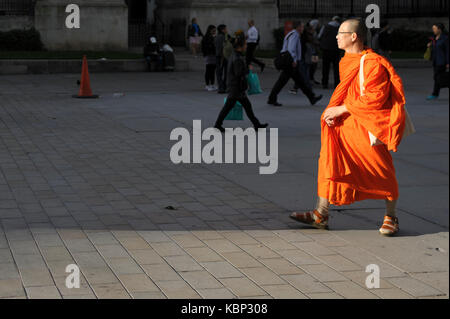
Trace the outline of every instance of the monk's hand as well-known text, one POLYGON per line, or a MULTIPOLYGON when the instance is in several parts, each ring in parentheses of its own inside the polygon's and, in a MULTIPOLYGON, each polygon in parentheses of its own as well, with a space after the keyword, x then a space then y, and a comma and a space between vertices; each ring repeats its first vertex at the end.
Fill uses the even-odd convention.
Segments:
POLYGON ((345 111, 344 106, 337 106, 335 107, 330 107, 325 110, 323 118, 326 122, 334 119, 342 115, 345 111))

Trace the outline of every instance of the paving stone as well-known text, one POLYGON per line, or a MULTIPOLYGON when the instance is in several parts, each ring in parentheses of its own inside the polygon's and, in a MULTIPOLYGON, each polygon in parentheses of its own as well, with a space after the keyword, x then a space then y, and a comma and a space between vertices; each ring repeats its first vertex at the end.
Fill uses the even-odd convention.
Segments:
POLYGON ((121 283, 107 283, 103 284, 94 284, 91 286, 96 296, 100 299, 130 299, 131 297, 129 294, 122 285, 121 283))
POLYGON ((199 294, 183 281, 177 280, 179 281, 159 281, 156 283, 166 296, 171 299, 196 299, 201 298, 199 294))
POLYGON ((18 269, 17 268, 15 264, 11 262, 12 263, 0 263, 0 280, 9 279, 13 279, 20 278, 18 269))
POLYGON ((61 246, 52 246, 50 247, 42 247, 41 249, 42 255, 46 261, 65 260, 72 260, 72 257, 69 252, 65 247, 61 246))
POLYGON ((415 297, 422 297, 440 295, 444 294, 443 292, 436 289, 416 279, 409 277, 402 277, 398 278, 392 278, 386 279, 395 286, 403 290, 407 293, 415 297))
POLYGON ((156 292, 158 291, 152 292, 133 292, 133 291, 130 293, 133 299, 167 299, 167 297, 161 292, 156 292))
POLYGON ((129 258, 107 258, 104 260, 106 260, 108 264, 116 275, 129 274, 139 274, 143 273, 143 271, 139 266, 133 259, 129 258))
POLYGON ((183 255, 185 256, 178 256, 164 257, 167 262, 175 271, 180 272, 202 270, 202 267, 191 257, 187 255, 183 255))
POLYGON ((318 264, 322 264, 322 262, 318 259, 314 257, 309 254, 299 250, 278 250, 277 253, 295 265, 299 266, 304 265, 318 264))
POLYGON ((311 299, 344 299, 343 297, 336 293, 332 292, 328 293, 310 293, 306 295, 311 299))
POLYGON ((224 259, 210 248, 208 247, 193 247, 191 248, 185 248, 185 251, 190 255, 198 262, 206 262, 221 261, 224 259))
POLYGON ((259 285, 278 285, 285 284, 285 281, 283 280, 278 276, 270 270, 264 267, 254 267, 252 268, 240 268, 240 271, 246 275, 246 276, 259 285))
POLYGON ((294 242, 293 245, 294 245, 307 253, 308 253, 315 256, 320 256, 335 255, 336 253, 325 246, 317 243, 318 242, 294 242))
POLYGON ((303 274, 305 272, 304 271, 287 260, 282 258, 273 258, 269 259, 259 259, 259 263, 260 262, 275 273, 279 275, 299 274, 303 274))
POLYGON ((118 275, 119 279, 126 289, 131 292, 151 292, 149 291, 159 292, 159 289, 147 275, 143 274, 121 274, 123 275, 118 275))
POLYGON ((119 282, 118 278, 116 276, 112 271, 110 268, 106 267, 96 268, 92 267, 88 267, 88 268, 82 270, 84 275, 86 278, 87 282, 91 285, 100 284, 115 283, 119 282))
POLYGON ((397 288, 381 288, 379 289, 371 289, 370 291, 374 294, 383 299, 412 299, 413 297, 402 290, 397 288))
POLYGON ((130 256, 129 255, 125 249, 119 244, 115 244, 113 245, 97 245, 96 247, 99 252, 103 257, 104 258, 127 258, 130 256))
POLYGON ((309 274, 297 274, 295 275, 282 275, 281 278, 304 294, 313 293, 332 292, 328 287, 321 283, 309 274))
POLYGON ((241 251, 241 249, 230 241, 226 239, 212 239, 208 240, 203 240, 204 243, 210 247, 210 248, 219 253, 232 252, 237 252, 241 251))
POLYGON ((270 249, 265 246, 261 245, 240 245, 240 248, 245 251, 249 254, 256 259, 271 258, 280 258, 280 255, 279 255, 270 249))
POLYGON ((120 242, 125 249, 128 250, 134 250, 151 249, 151 247, 143 238, 139 237, 123 237, 125 238, 120 238, 120 242))
POLYGON ((187 234, 185 235, 175 235, 170 237, 180 246, 184 248, 188 248, 203 247, 206 245, 195 236, 191 234, 187 234))
POLYGON ((158 264, 165 263, 164 259, 159 255, 151 248, 150 249, 130 250, 128 252, 136 261, 139 265, 158 264))
POLYGON ((187 253, 176 244, 172 242, 162 242, 160 243, 151 243, 152 248, 161 256, 163 257, 176 256, 181 256, 186 254, 187 253))
POLYGON ((231 291, 235 295, 240 298, 246 298, 256 296, 263 296, 267 295, 267 293, 247 278, 220 278, 221 283, 231 291))
POLYGON ((229 263, 225 261, 218 261, 216 262, 205 262, 200 264, 216 278, 231 278, 241 277, 245 276, 229 263))
POLYGON ((42 286, 38 287, 29 287, 25 288, 28 298, 33 299, 61 299, 61 296, 56 286, 42 286))
POLYGON ((197 290, 202 289, 223 288, 222 284, 218 281, 206 271, 202 270, 198 271, 191 271, 181 272, 180 274, 187 283, 191 286, 195 288, 197 290))
POLYGON ((263 265, 262 264, 245 252, 240 251, 242 252, 228 252, 222 253, 222 256, 229 262, 234 266, 238 268, 251 267, 260 267, 263 265))
POLYGON ((301 268, 307 273, 318 279, 320 282, 339 281, 345 281, 349 279, 343 276, 343 275, 329 267, 325 265, 302 265, 301 268))
POLYGON ((227 289, 225 288, 214 288, 212 289, 199 289, 197 290, 201 297, 205 299, 233 299, 237 297, 227 289))
POLYGON ((25 296, 25 291, 23 287, 19 278, 15 278, 13 279, 0 279, 0 298, 26 297, 25 296))
POLYGON ((434 272, 430 273, 429 272, 425 273, 412 273, 411 276, 447 294, 448 296, 449 292, 449 273, 447 272, 434 272))
POLYGON ((355 283, 351 281, 344 281, 340 282, 327 282, 326 285, 332 289, 332 290, 345 298, 350 299, 378 299, 378 297, 370 291, 372 290, 365 289, 355 283))
POLYGON ((164 263, 160 264, 151 264, 143 265, 142 267, 147 275, 154 281, 163 281, 167 280, 174 281, 181 280, 181 278, 177 272, 169 265, 167 263, 164 263))
POLYGON ((307 299, 307 296, 303 294, 299 291, 291 286, 286 284, 283 284, 279 285, 267 285, 261 286, 265 291, 273 297, 277 299, 307 299))
POLYGON ((21 277, 24 287, 46 286, 50 286, 54 285, 54 282, 48 270, 23 269, 20 272, 21 277))

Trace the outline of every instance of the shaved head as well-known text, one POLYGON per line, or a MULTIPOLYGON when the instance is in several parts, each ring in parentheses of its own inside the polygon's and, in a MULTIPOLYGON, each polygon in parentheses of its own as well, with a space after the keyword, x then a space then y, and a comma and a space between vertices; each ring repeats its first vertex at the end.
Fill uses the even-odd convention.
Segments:
POLYGON ((361 19, 356 18, 352 18, 347 20, 343 22, 344 27, 347 31, 356 33, 359 40, 360 40, 363 44, 366 40, 368 30, 363 20, 361 19))

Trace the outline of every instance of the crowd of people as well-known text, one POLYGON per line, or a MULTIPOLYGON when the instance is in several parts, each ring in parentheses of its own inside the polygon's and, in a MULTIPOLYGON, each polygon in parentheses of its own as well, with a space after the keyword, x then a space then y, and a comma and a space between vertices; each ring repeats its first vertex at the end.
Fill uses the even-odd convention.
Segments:
MULTIPOLYGON (((339 16, 333 16, 329 22, 322 25, 316 18, 305 23, 299 22, 293 24, 291 29, 286 29, 281 52, 288 51, 293 59, 292 67, 282 70, 278 79, 270 93, 267 103, 276 106, 283 106, 277 99, 279 93, 291 78, 294 82, 294 86, 288 91, 292 94, 297 94, 299 88, 313 105, 323 96, 314 94, 313 87, 320 86, 324 89, 330 88, 329 76, 332 71, 332 79, 331 88, 336 88, 340 82, 339 62, 343 56, 344 51, 338 48, 336 38, 343 19, 339 16), (316 81, 316 73, 320 55, 322 60, 322 68, 321 81, 316 81)), ((205 89, 223 94, 228 92, 227 86, 228 62, 234 50, 233 43, 237 37, 244 37, 246 41, 246 50, 244 54, 246 66, 258 65, 262 74, 266 64, 254 57, 260 40, 260 33, 252 19, 248 20, 248 28, 246 32, 238 29, 232 37, 228 32, 227 26, 223 24, 217 26, 209 25, 204 35, 195 17, 188 28, 188 39, 192 53, 196 56, 201 52, 205 60, 205 89)), ((445 27, 442 23, 435 23, 432 28, 434 35, 428 45, 432 50, 433 78, 434 82, 432 94, 426 98, 432 100, 438 98, 440 89, 449 85, 442 82, 448 82, 448 50, 449 42, 445 27)), ((391 36, 394 29, 384 20, 379 29, 369 29, 364 43, 378 54, 390 60, 392 51, 392 41, 391 36)))

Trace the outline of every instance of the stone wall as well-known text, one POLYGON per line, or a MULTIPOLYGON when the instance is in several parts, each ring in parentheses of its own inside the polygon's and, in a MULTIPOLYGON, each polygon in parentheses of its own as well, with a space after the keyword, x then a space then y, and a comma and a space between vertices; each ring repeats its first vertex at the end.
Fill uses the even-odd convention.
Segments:
MULTIPOLYGON (((273 48, 275 42, 272 31, 279 25, 278 12, 275 0, 249 0, 245 1, 205 0, 201 1, 195 0, 186 1, 174 0, 160 0, 158 3, 158 13, 162 20, 171 26, 167 29, 181 33, 185 34, 178 34, 176 38, 184 40, 187 46, 186 35, 187 27, 193 17, 196 17, 203 32, 205 32, 209 24, 217 25, 222 24, 226 24, 230 33, 232 33, 239 29, 246 31, 248 28, 247 21, 251 19, 255 20, 256 26, 259 29, 261 37, 260 47, 264 49, 267 48, 273 48), (178 28, 172 24, 183 24, 183 28, 178 28)), ((169 36, 174 39, 174 34, 169 36)))
POLYGON ((46 49, 51 50, 110 50, 119 51, 128 49, 128 8, 123 0, 77 0, 75 3, 79 5, 80 9, 80 29, 67 29, 65 25, 65 21, 68 14, 65 11, 66 6, 74 1, 67 0, 38 0, 35 9, 35 28, 40 32, 43 43, 46 49))
POLYGON ((0 31, 9 31, 15 29, 29 29, 33 27, 34 25, 33 17, 27 16, 9 16, 5 15, 7 16, 0 16, 0 31))

